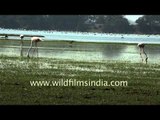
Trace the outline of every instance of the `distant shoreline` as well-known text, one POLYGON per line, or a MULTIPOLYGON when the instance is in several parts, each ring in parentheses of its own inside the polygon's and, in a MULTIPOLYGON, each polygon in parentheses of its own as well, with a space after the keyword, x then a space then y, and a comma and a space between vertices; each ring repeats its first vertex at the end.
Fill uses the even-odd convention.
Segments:
POLYGON ((151 35, 155 36, 159 35, 160 37, 160 34, 149 34, 135 33, 128 33, 130 34, 126 33, 112 33, 98 32, 88 32, 74 31, 65 31, 51 30, 33 30, 19 29, 15 29, 1 28, 0 26, 0 33, 3 34, 8 34, 6 33, 5 32, 6 30, 7 32, 10 31, 17 31, 32 32, 46 32, 50 33, 55 32, 66 33, 70 33, 85 34, 104 34, 119 35, 142 35, 146 36, 144 35, 149 36, 147 35, 153 36, 151 35), (4 31, 4 32, 1 32, 1 30, 4 31))

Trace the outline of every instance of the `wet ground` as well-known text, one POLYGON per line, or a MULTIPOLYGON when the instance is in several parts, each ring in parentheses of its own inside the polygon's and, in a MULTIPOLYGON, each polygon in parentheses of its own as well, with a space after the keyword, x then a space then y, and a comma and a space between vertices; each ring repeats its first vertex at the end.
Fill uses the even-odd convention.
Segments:
MULTIPOLYGON (((127 61, 136 62, 141 62, 141 59, 139 53, 139 48, 137 48, 136 44, 117 44, 97 43, 84 43, 72 42, 74 43, 68 42, 41 42, 40 44, 39 42, 39 47, 38 51, 39 53, 39 57, 56 58, 77 60, 80 61, 94 61, 113 60, 127 61)), ((20 49, 19 42, 15 42, 11 41, 7 42, 2 42, 1 40, 0 45, 0 55, 19 56, 20 56, 20 49)), ((145 46, 145 50, 149 58, 148 61, 150 63, 160 63, 160 55, 159 57, 160 49, 160 45, 149 45, 149 44, 145 46)), ((26 56, 30 44, 29 40, 27 43, 24 43, 23 50, 23 55, 26 56)), ((36 52, 35 51, 33 55, 33 48, 30 53, 31 57, 34 56, 36 52)))

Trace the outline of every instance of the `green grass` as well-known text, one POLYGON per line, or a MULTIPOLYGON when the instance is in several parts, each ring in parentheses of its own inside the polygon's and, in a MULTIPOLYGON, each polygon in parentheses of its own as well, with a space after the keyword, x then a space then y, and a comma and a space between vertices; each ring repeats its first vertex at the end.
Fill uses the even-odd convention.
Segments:
POLYGON ((77 61, 60 59, 40 58, 32 58, 32 59, 16 57, 0 56, 0 104, 3 105, 52 105, 155 105, 160 104, 160 73, 159 75, 160 68, 160 64, 149 64, 135 63, 115 61, 88 62, 77 61), (128 86, 124 87, 103 86, 99 87, 93 86, 84 87, 80 86, 70 86, 66 87, 62 86, 56 87, 51 86, 35 87, 31 86, 29 81, 35 80, 40 81, 46 80, 45 81, 59 80, 61 79, 67 80, 65 79, 88 80, 97 80, 102 79, 108 81, 128 81, 128 86))

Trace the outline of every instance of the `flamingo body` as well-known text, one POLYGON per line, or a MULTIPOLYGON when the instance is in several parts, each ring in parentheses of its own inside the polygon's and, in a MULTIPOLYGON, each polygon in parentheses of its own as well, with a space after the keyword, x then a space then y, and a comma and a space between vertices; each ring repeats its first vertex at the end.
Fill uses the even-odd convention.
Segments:
POLYGON ((31 40, 31 44, 29 49, 28 50, 27 57, 29 57, 29 54, 31 49, 33 45, 33 43, 35 43, 35 47, 34 51, 37 50, 37 58, 38 56, 38 50, 37 43, 44 40, 40 39, 42 38, 36 37, 32 37, 31 40))
POLYGON ((145 45, 144 43, 138 43, 138 45, 137 45, 140 49, 140 56, 142 60, 143 63, 143 58, 142 54, 144 54, 146 58, 145 59, 146 65, 147 63, 148 57, 144 49, 145 45))

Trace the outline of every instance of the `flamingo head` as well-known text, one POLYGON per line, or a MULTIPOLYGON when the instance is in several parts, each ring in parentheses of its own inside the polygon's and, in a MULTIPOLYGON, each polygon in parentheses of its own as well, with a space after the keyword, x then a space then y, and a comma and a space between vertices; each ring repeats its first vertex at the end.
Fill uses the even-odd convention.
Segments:
POLYGON ((45 41, 41 38, 39 38, 40 41, 45 41))

